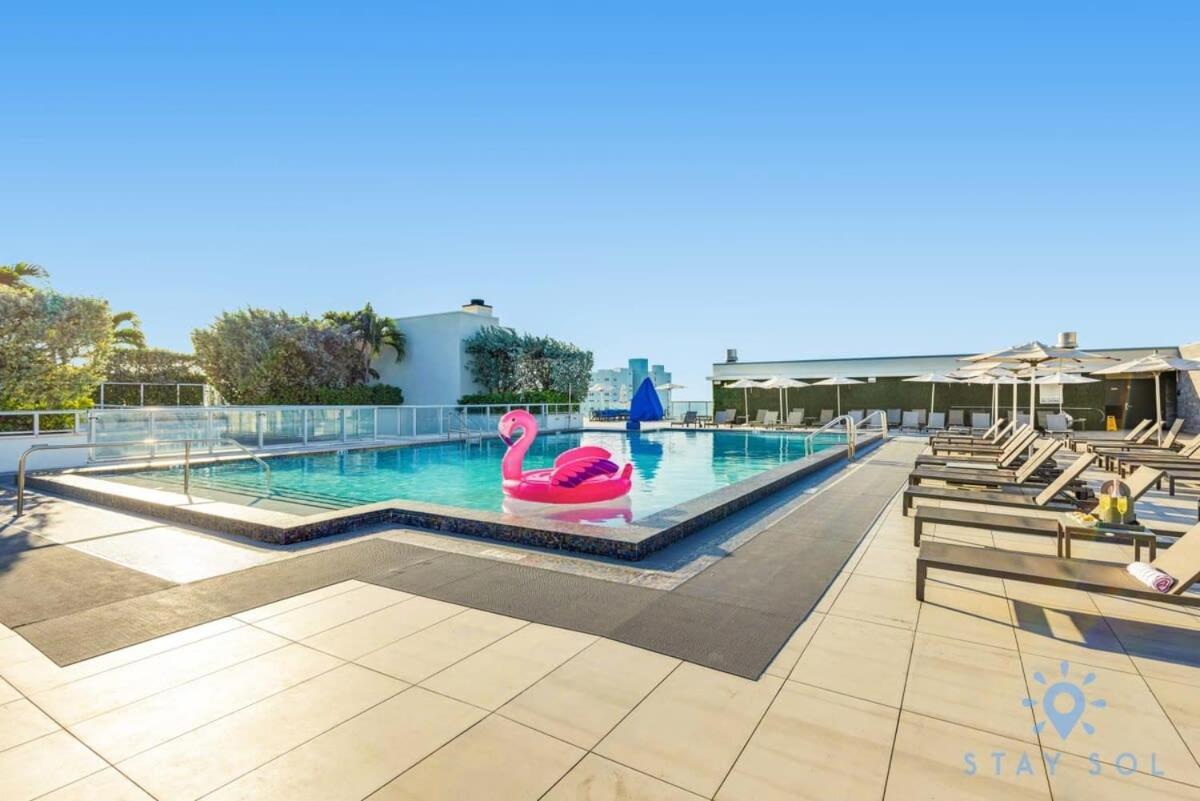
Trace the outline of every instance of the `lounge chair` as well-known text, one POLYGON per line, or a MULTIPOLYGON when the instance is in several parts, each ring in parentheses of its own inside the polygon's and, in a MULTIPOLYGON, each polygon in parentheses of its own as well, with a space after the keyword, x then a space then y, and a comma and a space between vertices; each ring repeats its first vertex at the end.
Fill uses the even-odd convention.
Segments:
POLYGON ((834 416, 834 411, 830 409, 822 409, 820 416, 817 422, 818 426, 827 424, 833 420, 834 416))
POLYGON ((919 431, 920 427, 920 423, 916 410, 902 412, 902 422, 900 428, 902 430, 919 431))
POLYGON ((1026 428, 1015 434, 998 450, 969 449, 962 446, 933 445, 933 453, 919 455, 915 461, 917 465, 939 465, 958 464, 970 467, 981 466, 1009 467, 1037 438, 1037 434, 1032 428, 1026 428))
POLYGON ((865 414, 864 410, 858 409, 860 410, 852 410, 847 413, 850 418, 856 425, 861 422, 865 418, 865 414))
MULTIPOLYGON (((1059 515, 1037 516, 1025 514, 1012 514, 954 507, 917 506, 911 516, 914 522, 913 545, 920 546, 925 526, 934 525, 1042 536, 1057 536, 1060 523, 1059 515)), ((1151 526, 1154 533, 1166 537, 1177 537, 1182 533, 1177 524, 1154 521, 1151 526)), ((1135 524, 1130 526, 1106 527, 1102 531, 1113 541, 1123 541, 1119 534, 1121 528, 1137 531, 1146 531, 1144 526, 1135 524)))
POLYGON ((962 433, 969 432, 969 428, 965 422, 965 412, 961 409, 951 409, 948 414, 947 426, 951 432, 962 433))
POLYGON ((1001 433, 1008 432, 1008 436, 997 436, 991 441, 970 436, 960 435, 941 434, 930 438, 930 446, 934 454, 955 452, 964 453, 993 454, 1007 449, 1012 440, 1018 437, 1027 435, 1031 428, 1010 425, 1005 427, 1001 433))
POLYGON ((929 416, 928 422, 925 429, 930 432, 943 432, 946 430, 945 417, 945 413, 938 412, 932 412, 929 416))
POLYGON ((1124 565, 934 542, 922 542, 917 560, 916 598, 923 602, 929 569, 934 569, 992 577, 1190 606, 1200 605, 1200 595, 1187 592, 1200 578, 1200 523, 1190 529, 1169 548, 1159 553, 1150 565, 1175 579, 1175 583, 1167 593, 1157 592, 1131 576, 1124 565))
POLYGON ((686 411, 683 418, 678 424, 679 425, 684 427, 693 426, 697 426, 699 425, 697 412, 693 411, 686 411))
POLYGON ((712 422, 712 426, 717 427, 724 425, 732 425, 737 413, 733 410, 719 410, 715 412, 712 422))
POLYGON ((1026 413, 1022 412, 1018 412, 1016 421, 1018 425, 1026 426, 1030 425, 1030 416, 1026 413))
MULTIPOLYGON (((975 492, 971 490, 946 487, 905 487, 900 510, 907 517, 916 499, 961 502, 965 504, 985 504, 991 506, 1011 506, 1033 511, 1040 507, 1069 512, 1080 509, 1080 500, 1059 498, 1096 460, 1096 453, 1086 453, 1073 462, 1035 496, 1024 492, 975 492)), ((1134 480, 1143 481, 1146 475, 1136 475, 1129 479, 1130 494, 1134 491, 1134 480)), ((1151 483, 1157 483, 1162 474, 1155 474, 1151 483)))
POLYGON ((779 412, 777 411, 768 411, 763 415, 762 426, 769 428, 778 426, 779 422, 778 418, 779 412))
POLYGON ((1005 425, 1002 417, 988 428, 977 434, 956 434, 946 433, 934 435, 930 440, 931 445, 937 444, 942 445, 952 444, 973 445, 971 444, 994 446, 1011 433, 1014 426, 1011 424, 1005 425))
POLYGON ((759 409, 754 420, 747 420, 740 425, 746 427, 753 426, 757 427, 763 425, 767 411, 764 409, 759 409))
POLYGON ((1141 450, 1113 453, 1098 452, 1108 468, 1121 474, 1138 465, 1147 464, 1158 466, 1180 465, 1185 467, 1195 463, 1200 463, 1200 435, 1178 451, 1141 450))
POLYGON ((886 412, 887 421, 889 428, 899 428, 902 424, 902 409, 888 409, 886 412))
POLYGON ((971 416, 971 429, 973 433, 984 432, 991 430, 994 425, 991 421, 991 415, 987 413, 973 412, 971 416))
POLYGON ((1146 418, 1148 419, 1144 419, 1126 433, 1126 434, 1121 440, 1127 442, 1133 442, 1142 432, 1145 428, 1153 423, 1152 419, 1146 418))
POLYGON ((1113 442, 1097 441, 1088 443, 1088 450, 1100 453, 1143 452, 1175 452, 1179 435, 1186 421, 1184 418, 1176 418, 1160 445, 1156 442, 1128 442, 1123 440, 1119 442, 1113 442))
POLYGON ((926 409, 916 409, 917 419, 919 427, 923 429, 926 427, 926 409))
POLYGON ((790 410, 786 421, 780 424, 780 427, 791 428, 798 428, 803 427, 805 423, 804 408, 790 410))
POLYGON ((934 480, 956 485, 970 485, 994 487, 1020 487, 1032 478, 1047 465, 1053 467, 1052 460, 1055 454, 1063 445, 1061 441, 1050 439, 1040 441, 1036 449, 1020 468, 1015 470, 997 467, 989 469, 965 469, 952 466, 923 466, 915 468, 909 475, 909 486, 921 486, 925 481, 934 480))
POLYGON ((1051 414, 1046 416, 1044 431, 1048 434, 1054 436, 1062 436, 1069 439, 1073 433, 1072 422, 1071 416, 1064 413, 1062 414, 1051 414))

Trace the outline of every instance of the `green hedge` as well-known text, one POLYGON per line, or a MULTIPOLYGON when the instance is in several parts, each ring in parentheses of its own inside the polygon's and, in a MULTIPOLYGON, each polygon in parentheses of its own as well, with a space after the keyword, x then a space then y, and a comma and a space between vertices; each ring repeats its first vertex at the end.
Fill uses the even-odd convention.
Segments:
MULTIPOLYGON (((472 404, 493 404, 497 405, 512 404, 568 403, 568 393, 551 390, 545 391, 484 393, 465 395, 458 399, 458 403, 463 405, 472 404)), ((580 398, 576 397, 571 400, 576 403, 580 398)))
POLYGON ((400 405, 404 403, 403 393, 399 387, 381 384, 368 385, 358 384, 342 388, 317 388, 315 403, 323 405, 400 405))

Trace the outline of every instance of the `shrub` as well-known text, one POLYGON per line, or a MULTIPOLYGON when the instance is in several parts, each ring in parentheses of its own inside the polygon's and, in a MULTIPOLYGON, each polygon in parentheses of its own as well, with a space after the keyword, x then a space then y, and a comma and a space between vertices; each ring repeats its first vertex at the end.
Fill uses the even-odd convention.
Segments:
POLYGON ((548 337, 519 334, 511 329, 499 327, 485 327, 464 340, 469 370, 476 382, 485 388, 486 394, 507 397, 539 392, 556 392, 566 401, 569 392, 573 397, 585 396, 593 364, 593 354, 573 344, 548 337))
POLYGON ((317 390, 316 403, 330 405, 400 405, 404 403, 402 390, 398 387, 381 384, 372 385, 356 384, 342 388, 321 388, 317 390))
MULTIPOLYGON (((545 391, 494 393, 482 393, 466 395, 457 400, 459 404, 493 404, 497 405, 518 404, 567 403, 569 398, 566 393, 551 390, 545 391)), ((574 400, 581 400, 577 395, 574 400)))

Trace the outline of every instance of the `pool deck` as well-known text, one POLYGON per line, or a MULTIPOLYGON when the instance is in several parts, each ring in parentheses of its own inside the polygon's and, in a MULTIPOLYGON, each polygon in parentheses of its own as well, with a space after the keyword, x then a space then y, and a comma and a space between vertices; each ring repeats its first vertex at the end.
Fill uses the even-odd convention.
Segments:
MULTIPOLYGON (((911 520, 903 519, 890 477, 906 472, 923 441, 897 437, 813 493, 801 487, 749 509, 636 565, 385 525, 364 535, 289 546, 270 546, 47 496, 37 496, 26 518, 11 520, 11 493, 0 498, 0 591, 51 551, 69 551, 114 565, 107 590, 141 597, 269 566, 286 575, 297 560, 373 544, 428 548, 549 574, 677 591, 721 568, 732 572, 758 546, 789 571, 807 559, 786 549, 805 516, 828 532, 866 501, 854 474, 879 497, 880 515, 856 518, 859 536, 816 604, 753 680, 603 636, 352 577, 60 667, 12 629, 0 626, 0 798, 9 799, 422 799, 885 799, 889 801, 985 799, 1200 799, 1200 610, 983 578, 933 573, 925 604, 915 601, 911 520), (1095 677, 1091 685, 1108 706, 1087 712, 1096 732, 1063 738, 1022 700, 1039 697, 1035 673, 1058 676, 1062 660, 1095 677)), ((938 526, 926 532, 935 540, 1052 554, 1054 540, 938 526)), ((1148 520, 1195 519, 1195 498, 1152 493, 1138 511, 1148 520)), ((1130 547, 1080 542, 1077 557, 1128 561, 1130 547)), ((82 604, 62 588, 26 602, 82 604)), ((759 590, 789 583, 777 576, 759 590)))

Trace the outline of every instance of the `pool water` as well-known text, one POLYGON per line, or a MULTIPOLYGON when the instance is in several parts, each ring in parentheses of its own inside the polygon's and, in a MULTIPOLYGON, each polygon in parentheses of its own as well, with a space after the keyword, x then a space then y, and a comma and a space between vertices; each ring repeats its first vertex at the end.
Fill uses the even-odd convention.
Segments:
MULTIPOLYGON (((269 494, 260 466, 248 460, 192 468, 192 492, 202 492, 204 488, 283 500, 321 509, 333 509, 395 499, 580 522, 619 523, 634 521, 807 455, 804 436, 781 433, 720 431, 658 431, 635 434, 620 432, 583 432, 539 435, 524 459, 523 470, 550 467, 559 452, 582 445, 595 445, 609 450, 618 464, 633 463, 633 488, 627 497, 611 503, 565 507, 508 500, 501 491, 501 461, 508 448, 496 439, 467 445, 460 442, 414 447, 386 448, 272 458, 269 494)), ((174 469, 109 476, 162 485, 181 482, 181 471, 174 469)), ((813 439, 813 452, 845 442, 842 435, 822 435, 813 439)))

